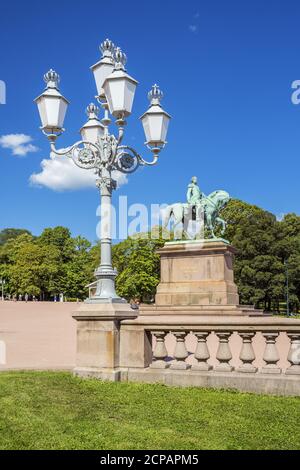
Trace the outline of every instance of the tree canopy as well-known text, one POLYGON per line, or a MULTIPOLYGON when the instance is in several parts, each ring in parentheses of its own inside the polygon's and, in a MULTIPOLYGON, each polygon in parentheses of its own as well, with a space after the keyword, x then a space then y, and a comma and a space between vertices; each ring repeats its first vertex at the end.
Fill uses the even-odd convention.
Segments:
POLYGON ((7 228, 0 231, 0 246, 5 244, 8 240, 13 239, 14 239, 20 235, 26 233, 30 235, 30 233, 28 230, 24 229, 7 228))
POLYGON ((224 237, 229 240, 238 251, 234 264, 235 280, 239 289, 240 301, 245 304, 252 304, 268 310, 279 310, 280 302, 285 302, 286 290, 286 277, 287 271, 290 279, 289 291, 291 307, 298 310, 300 301, 299 291, 300 249, 300 217, 295 214, 288 214, 279 222, 273 214, 264 210, 241 201, 232 199, 221 214, 228 223, 224 237))
POLYGON ((85 287, 92 277, 94 259, 91 250, 91 242, 81 237, 72 238, 69 230, 64 227, 46 228, 39 237, 34 237, 28 233, 23 233, 16 237, 8 239, 6 243, 0 246, 0 277, 7 279, 6 287, 7 293, 19 295, 27 293, 46 300, 63 292, 67 297, 83 298, 87 295, 85 287))

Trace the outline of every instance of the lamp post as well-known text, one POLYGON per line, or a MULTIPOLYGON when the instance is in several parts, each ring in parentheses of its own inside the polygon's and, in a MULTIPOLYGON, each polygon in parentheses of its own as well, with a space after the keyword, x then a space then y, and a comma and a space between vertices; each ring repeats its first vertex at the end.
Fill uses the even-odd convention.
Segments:
POLYGON ((112 241, 111 232, 111 202, 112 192, 116 187, 116 182, 112 176, 112 172, 116 171, 127 174, 134 172, 140 166, 157 164, 159 153, 166 144, 166 137, 170 116, 162 108, 160 103, 163 95, 158 86, 154 85, 148 95, 150 102, 150 108, 140 117, 146 137, 145 145, 154 154, 151 161, 144 160, 136 150, 126 145, 121 145, 126 124, 126 118, 131 114, 134 97, 138 82, 125 71, 126 55, 107 38, 100 46, 102 54, 101 60, 91 67, 95 80, 98 94, 96 98, 104 110, 104 116, 100 121, 99 116, 100 109, 92 102, 87 108, 88 120, 80 130, 82 139, 65 150, 57 150, 55 144, 58 137, 64 131, 63 124, 68 102, 61 94, 58 87, 60 79, 58 74, 52 69, 45 74, 46 89, 36 100, 42 124, 41 129, 50 142, 51 151, 57 155, 64 155, 72 158, 75 164, 82 169, 94 169, 97 176, 95 185, 100 189, 101 201, 101 261, 99 266, 95 271, 95 276, 97 280, 97 287, 95 295, 86 302, 126 302, 117 295, 115 288, 115 280, 117 273, 112 265, 111 246, 112 241), (109 131, 111 121, 110 114, 114 118, 118 129, 117 137, 109 131))

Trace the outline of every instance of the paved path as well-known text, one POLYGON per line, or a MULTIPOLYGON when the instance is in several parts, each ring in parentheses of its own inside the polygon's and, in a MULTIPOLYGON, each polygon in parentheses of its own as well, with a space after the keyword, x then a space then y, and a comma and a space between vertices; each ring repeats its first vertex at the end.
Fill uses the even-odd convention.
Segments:
POLYGON ((3 342, 5 342, 6 348, 6 360, 0 352, 0 369, 20 369, 24 368, 43 369, 70 369, 74 367, 75 362, 76 340, 76 322, 71 315, 73 310, 77 308, 77 303, 41 302, 18 302, 0 301, 0 332, 1 350, 3 350, 3 342))

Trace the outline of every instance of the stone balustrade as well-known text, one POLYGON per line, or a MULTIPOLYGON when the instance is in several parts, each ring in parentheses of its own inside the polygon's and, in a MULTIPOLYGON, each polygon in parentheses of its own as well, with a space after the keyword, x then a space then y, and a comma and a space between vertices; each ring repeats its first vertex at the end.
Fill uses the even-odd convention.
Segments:
MULTIPOLYGON (((254 366, 253 363, 256 359, 256 354, 253 345, 253 339, 257 333, 252 331, 236 331, 242 341, 239 357, 241 364, 238 368, 230 364, 233 357, 229 342, 230 338, 234 331, 222 331, 214 327, 214 331, 173 330, 161 331, 151 330, 153 349, 153 359, 150 365, 151 368, 181 370, 185 370, 190 369, 196 371, 232 372, 235 370, 240 373, 254 374, 258 373, 269 374, 279 374, 284 373, 278 365, 279 360, 286 358, 281 358, 276 343, 280 331, 263 331, 262 335, 265 341, 265 345, 263 357, 264 365, 260 368, 254 366), (218 340, 218 348, 216 353, 217 365, 209 365, 210 353, 207 342, 208 337, 214 332, 218 340), (197 341, 196 351, 191 355, 195 358, 195 363, 187 363, 186 359, 190 357, 186 345, 186 338, 188 334, 196 335, 197 341), (176 341, 174 350, 172 356, 168 356, 168 351, 166 345, 166 338, 168 334, 174 336, 176 341)), ((290 341, 290 345, 287 359, 290 365, 284 372, 286 375, 300 375, 300 330, 298 333, 294 332, 287 332, 287 336, 290 341)))
POLYGON ((300 320, 270 317, 258 317, 186 316, 183 320, 182 316, 152 316, 144 315, 132 320, 122 320, 120 331, 120 354, 121 380, 156 382, 172 385, 233 388, 245 391, 292 395, 300 395, 300 320))

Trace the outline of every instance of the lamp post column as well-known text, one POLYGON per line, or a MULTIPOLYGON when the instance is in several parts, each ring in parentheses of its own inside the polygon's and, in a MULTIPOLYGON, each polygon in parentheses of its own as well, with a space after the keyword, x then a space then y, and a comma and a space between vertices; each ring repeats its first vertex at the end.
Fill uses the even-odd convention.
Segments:
POLYGON ((103 168, 101 174, 101 176, 97 182, 97 186, 99 187, 101 198, 101 209, 100 213, 101 219, 101 232, 100 236, 101 256, 100 266, 96 269, 95 274, 97 281, 97 286, 95 296, 90 299, 91 302, 109 302, 111 301, 120 302, 124 301, 117 294, 115 290, 115 280, 117 273, 112 264, 112 192, 115 187, 115 182, 111 177, 110 170, 103 168))

